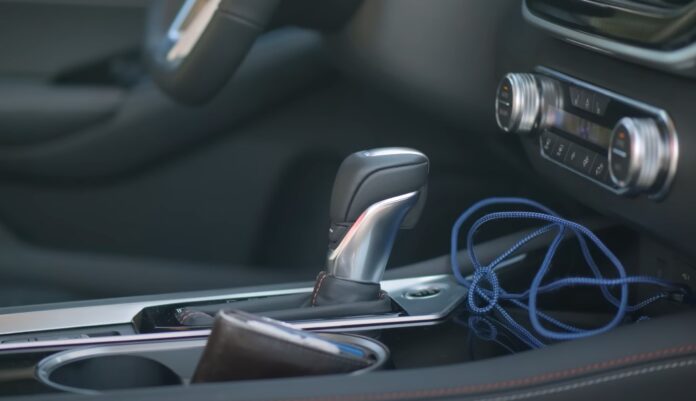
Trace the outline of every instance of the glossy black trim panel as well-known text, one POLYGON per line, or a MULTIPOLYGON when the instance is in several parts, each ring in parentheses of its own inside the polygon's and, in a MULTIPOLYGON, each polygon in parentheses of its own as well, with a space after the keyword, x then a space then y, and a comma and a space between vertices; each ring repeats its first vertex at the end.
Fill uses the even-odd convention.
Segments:
POLYGON ((610 0, 606 1, 568 0, 561 1, 553 0, 525 0, 529 11, 537 16, 557 24, 588 33, 641 46, 665 50, 675 49, 690 44, 696 36, 696 3, 692 3, 678 7, 660 7, 634 2, 610 0))

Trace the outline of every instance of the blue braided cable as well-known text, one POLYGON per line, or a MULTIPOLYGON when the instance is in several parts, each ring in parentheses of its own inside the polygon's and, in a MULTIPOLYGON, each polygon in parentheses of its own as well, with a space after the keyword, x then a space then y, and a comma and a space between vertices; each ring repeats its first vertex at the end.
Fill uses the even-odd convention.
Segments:
MULTIPOLYGON (((538 310, 539 317, 551 324, 552 324, 562 329, 564 329, 570 332, 580 332, 583 330, 576 327, 562 322, 538 310)), ((528 305, 521 302, 517 300, 511 300, 510 302, 526 310, 530 310, 529 309, 528 305)))
MULTIPOLYGON (((552 215, 556 215, 556 213, 542 205, 528 199, 512 197, 507 197, 503 198, 489 198, 478 202, 465 211, 455 222, 452 228, 451 235, 451 243, 450 264, 454 275, 458 282, 464 286, 469 287, 467 278, 463 275, 458 267, 457 254, 459 233, 463 224, 475 213, 482 208, 496 204, 505 204, 503 203, 513 204, 517 203, 535 208, 543 211, 552 215)), ((470 248, 468 251, 473 252, 470 248)), ((471 257, 471 253, 468 255, 471 257)))
POLYGON ((655 295, 644 300, 634 305, 628 307, 628 311, 633 312, 641 309, 659 300, 664 299, 668 297, 668 294, 664 293, 660 293, 656 295, 655 295))
MULTIPOLYGON (((557 224, 551 224, 540 229, 522 239, 511 248, 491 263, 489 266, 493 267, 500 263, 522 246, 531 240, 549 231, 557 224)), ((590 267, 595 277, 602 278, 600 270, 590 252, 586 242, 582 235, 576 235, 581 247, 583 256, 590 267)), ((559 216, 550 209, 534 201, 518 198, 491 198, 490 200, 497 200, 496 203, 519 203, 520 200, 528 206, 532 206, 544 211, 554 216, 559 216)), ((473 245, 473 239, 471 233, 475 232, 477 228, 471 228, 468 243, 468 249, 469 255, 475 267, 480 264, 476 256, 473 245)), ((599 286, 605 297, 617 307, 620 302, 608 291, 607 286, 599 286)), ((570 228, 577 234, 577 230, 573 227, 570 228)))
MULTIPOLYGON (((617 313, 611 321, 604 326, 591 330, 585 330, 581 332, 566 332, 549 330, 541 324, 537 310, 538 289, 549 268, 558 248, 565 236, 565 231, 568 227, 587 236, 607 257, 612 263, 621 278, 626 278, 625 270, 618 259, 591 231, 576 223, 551 215, 535 212, 500 212, 487 214, 475 222, 469 232, 467 242, 473 246, 473 234, 484 224, 488 222, 503 219, 521 219, 540 220, 553 223, 558 225, 559 231, 549 247, 542 263, 530 286, 528 301, 530 321, 534 329, 544 337, 556 340, 574 339, 602 333, 611 330, 621 323, 625 315, 628 299, 628 288, 626 283, 621 283, 621 298, 617 313)), ((490 309, 490 305, 498 301, 501 291, 498 287, 497 278, 493 277, 494 273, 485 272, 484 276, 493 287, 494 296, 487 307, 477 307, 479 311, 490 309)), ((474 297, 470 293, 469 300, 474 297)))
POLYGON ((628 284, 648 284, 679 291, 681 287, 662 279, 644 276, 627 276, 625 269, 620 261, 592 231, 579 224, 562 218, 552 210, 532 200, 512 197, 502 197, 485 199, 476 203, 464 212, 455 222, 452 228, 450 260, 452 271, 458 283, 468 288, 467 302, 470 309, 478 313, 487 313, 494 309, 515 329, 519 331, 526 342, 538 347, 545 344, 513 319, 498 302, 504 299, 527 310, 533 329, 543 337, 555 340, 564 340, 581 338, 606 332, 614 328, 622 322, 627 312, 638 310, 661 299, 667 298, 668 294, 663 292, 648 298, 634 305, 628 305, 628 284), (614 317, 603 326, 593 329, 581 329, 562 322, 538 310, 537 299, 539 295, 570 286, 598 286, 606 300, 617 308, 614 317), (509 293, 501 288, 496 272, 496 267, 530 241, 553 230, 557 231, 531 284, 529 289, 521 293, 509 293), (528 234, 487 265, 482 265, 476 254, 474 243, 474 235, 484 225, 490 222, 505 219, 532 220, 549 223, 528 234), (576 236, 584 258, 594 277, 569 277, 542 284, 549 270, 558 248, 566 236, 567 230, 576 236), (489 213, 474 222, 467 234, 467 253, 475 272, 469 277, 464 277, 459 267, 457 258, 459 235, 462 225, 482 208, 499 204, 510 204, 533 208, 538 211, 517 211, 489 213), (616 271, 618 278, 607 278, 603 276, 589 249, 588 239, 609 261, 616 271), (564 331, 555 331, 542 326, 542 320, 564 331), (609 291, 613 287, 619 287, 620 295, 618 299, 609 291), (490 288, 481 287, 486 283, 490 288))
POLYGON ((512 332, 519 334, 518 338, 522 339, 526 343, 533 346, 530 348, 540 348, 545 345, 542 341, 537 338, 524 327, 512 318, 504 308, 499 305, 495 305, 496 309, 499 314, 507 321, 508 325, 512 327, 512 332))
MULTIPOLYGON (((582 235, 575 235, 580 245, 583 256, 586 262, 590 268, 594 276, 598 278, 603 278, 599 268, 591 254, 587 243, 582 235)), ((619 300, 611 293, 607 287, 602 285, 600 289, 604 297, 615 306, 618 306, 619 300)))
POLYGON ((492 269, 494 269, 501 263, 520 248, 530 241, 542 235, 547 233, 557 226, 553 225, 547 225, 529 234, 523 238, 491 262, 488 266, 492 269))
MULTIPOLYGON (((627 278, 626 282, 630 284, 637 284, 641 283, 648 284, 654 284, 668 288, 672 288, 676 291, 680 291, 682 288, 678 286, 674 286, 670 283, 664 280, 656 279, 652 277, 643 277, 637 276, 627 278), (639 280, 642 278, 646 280, 639 280)), ((635 304, 627 306, 627 312, 633 312, 639 310, 659 300, 669 298, 669 294, 662 292, 635 304)), ((551 292, 567 286, 566 279, 554 281, 539 288, 538 294, 551 292)), ((525 292, 514 294, 507 294, 505 299, 520 307, 527 309, 527 305, 517 300, 520 299, 527 299, 530 290, 523 291, 525 292)), ((578 329, 555 320, 546 314, 539 312, 540 317, 557 326, 572 331, 578 329)), ((597 281, 593 283, 589 283, 585 285, 595 285, 605 287, 612 284, 597 281)), ((583 277, 577 279, 586 280, 589 278, 583 277)), ((620 284, 621 280, 616 280, 616 284, 620 284)))

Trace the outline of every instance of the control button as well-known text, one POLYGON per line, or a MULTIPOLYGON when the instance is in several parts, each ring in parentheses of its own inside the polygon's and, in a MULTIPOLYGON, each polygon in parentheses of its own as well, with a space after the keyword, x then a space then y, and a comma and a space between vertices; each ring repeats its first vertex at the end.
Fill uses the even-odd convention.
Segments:
POLYGON ((616 186, 629 192, 636 193, 653 189, 660 181, 659 177, 666 171, 671 158, 670 149, 666 145, 661 132, 655 121, 650 118, 631 118, 627 117, 620 120, 612 132, 609 148, 609 168, 611 177, 616 186))
POLYGON ((557 136, 553 134, 548 131, 544 131, 540 137, 540 145, 542 150, 544 154, 549 155, 556 141, 557 136))
POLYGON ((578 96, 577 107, 584 110, 585 109, 585 105, 588 100, 588 95, 586 91, 579 89, 578 90, 578 96))
POLYGON ((576 107, 589 112, 594 112, 594 107, 595 97, 594 93, 580 88, 574 87, 570 87, 571 104, 576 107))
POLYGON ((580 107, 581 90, 578 88, 572 86, 569 88, 570 94, 571 104, 576 107, 580 107))
POLYGON ((571 86, 569 90, 571 102, 573 106, 594 114, 600 115, 604 115, 609 104, 610 98, 604 95, 576 87, 571 86))
POLYGON ((594 98, 593 107, 591 111, 595 114, 602 116, 605 114, 607 108, 610 101, 609 97, 602 95, 598 93, 594 93, 594 98))
POLYGON ((592 166, 597 155, 593 152, 587 152, 580 158, 580 162, 581 170, 586 173, 590 173, 589 172, 592 166))
POLYGON ((568 155, 566 158, 566 164, 573 169, 577 171, 585 174, 589 174, 595 159, 597 155, 596 153, 588 150, 581 146, 575 144, 571 144, 568 151, 568 155))
POLYGON ((512 111, 512 107, 510 103, 507 103, 503 101, 498 101, 497 110, 497 118, 499 123, 503 126, 509 126, 510 124, 511 115, 512 111))
POLYGON ((627 129, 623 126, 619 126, 614 136, 611 151, 624 158, 627 157, 630 151, 630 138, 627 129))
POLYGON ((607 184, 611 184, 611 180, 608 173, 608 161, 606 157, 600 155, 596 155, 595 161, 592 166, 590 172, 591 177, 603 183, 607 184))
POLYGON ((570 142, 562 138, 558 137, 558 138, 552 149, 550 156, 554 159, 558 161, 563 162, 566 156, 570 143, 570 142))
POLYGON ((611 160, 611 169, 612 175, 616 178, 617 182, 625 182, 629 175, 629 171, 631 167, 630 159, 627 158, 625 152, 612 151, 613 154, 611 160))
POLYGON ((500 128, 507 132, 527 133, 533 129, 539 113, 541 100, 539 88, 536 78, 533 74, 517 73, 511 73, 506 75, 500 83, 498 87, 495 106, 496 118, 497 123, 500 128))
POLYGON ((630 136, 626 127, 620 124, 613 133, 609 150, 610 154, 609 158, 611 166, 610 167, 613 177, 616 179, 617 183, 624 182, 629 178, 629 174, 631 167, 631 141, 630 136))
POLYGON ((565 161, 568 166, 573 167, 577 164, 577 160, 579 159, 580 155, 580 150, 581 150, 579 146, 571 143, 569 146, 568 150, 568 154, 565 161))
POLYGON ((585 94, 583 98, 582 99, 582 103, 581 108, 582 108, 587 111, 591 111, 593 110, 594 102, 594 94, 589 92, 585 92, 585 94))
POLYGON ((499 87, 498 94, 498 98, 499 100, 504 102, 511 103, 512 99, 512 89, 511 85, 505 84, 504 84, 499 87))

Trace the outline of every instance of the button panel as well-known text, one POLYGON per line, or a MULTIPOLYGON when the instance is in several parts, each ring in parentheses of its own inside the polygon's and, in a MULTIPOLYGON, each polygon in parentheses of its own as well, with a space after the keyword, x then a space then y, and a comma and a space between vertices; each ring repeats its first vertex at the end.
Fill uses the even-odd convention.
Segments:
POLYGON ((499 127, 505 132, 523 134, 538 141, 541 156, 551 162, 597 183, 618 195, 631 196, 644 196, 656 200, 667 196, 678 166, 679 146, 674 124, 666 111, 654 107, 544 67, 536 67, 533 73, 508 73, 503 77, 496 94, 496 117, 499 127))
POLYGON ((617 188, 609 176, 608 159, 605 155, 590 149, 578 143, 566 139, 556 134, 549 131, 543 131, 539 138, 540 153, 547 159, 574 172, 613 190, 617 188))
POLYGON ((569 93, 571 104, 575 107, 583 110, 587 112, 595 114, 602 117, 605 113, 610 101, 610 98, 601 94, 574 86, 569 86, 569 93))

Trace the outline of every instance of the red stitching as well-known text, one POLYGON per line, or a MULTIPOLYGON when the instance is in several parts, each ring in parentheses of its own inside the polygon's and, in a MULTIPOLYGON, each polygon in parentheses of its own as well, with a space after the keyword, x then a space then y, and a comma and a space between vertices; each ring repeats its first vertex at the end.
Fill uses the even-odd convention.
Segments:
POLYGON ((320 289, 323 283, 323 282, 327 276, 327 273, 323 272, 320 272, 316 286, 314 290, 312 298, 311 303, 312 306, 316 306, 316 300, 319 294, 320 289))
POLYGON ((281 399, 278 401, 380 401, 409 398, 436 397, 456 395, 463 395, 486 391, 499 390, 517 386, 522 386, 547 382, 552 380, 566 378, 609 368, 618 367, 632 363, 649 361, 663 357, 690 353, 696 350, 696 344, 690 344, 656 351, 645 352, 607 361, 599 362, 584 366, 523 378, 491 383, 477 384, 456 387, 394 392, 378 393, 355 395, 333 396, 281 399))

